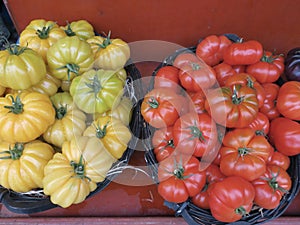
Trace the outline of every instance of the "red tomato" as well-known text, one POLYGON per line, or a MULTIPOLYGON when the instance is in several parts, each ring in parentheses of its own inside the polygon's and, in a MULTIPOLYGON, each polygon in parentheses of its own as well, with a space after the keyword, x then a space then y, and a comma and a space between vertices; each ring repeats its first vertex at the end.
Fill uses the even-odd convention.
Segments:
POLYGON ((177 147, 179 151, 183 151, 185 154, 192 155, 199 157, 204 155, 206 151, 210 151, 215 144, 216 146, 217 140, 217 130, 215 122, 211 118, 207 113, 198 114, 194 113, 188 113, 178 118, 173 127, 173 137, 175 146, 177 147))
POLYGON ((220 165, 220 169, 223 174, 227 176, 233 176, 233 175, 242 177, 247 180, 251 181, 256 179, 264 173, 266 169, 266 164, 270 155, 274 152, 273 148, 268 141, 264 136, 257 136, 254 131, 250 128, 244 128, 240 129, 235 129, 227 132, 223 140, 223 145, 220 150, 221 158, 220 165))
POLYGON ((186 201, 190 197, 192 197, 199 193, 204 186, 206 181, 206 175, 204 171, 199 171, 199 160, 192 156, 188 156, 177 154, 169 157, 164 160, 159 164, 158 171, 158 177, 159 181, 158 188, 158 193, 166 200, 170 202, 180 203, 186 201))
POLYGON ((219 64, 218 64, 212 68, 215 70, 216 74, 216 78, 219 85, 220 86, 224 86, 225 84, 226 79, 231 76, 235 74, 236 74, 236 72, 231 65, 227 64, 223 62, 219 64))
POLYGON ((245 73, 237 73, 226 79, 225 84, 225 86, 232 86, 238 84, 245 85, 255 90, 258 101, 258 107, 260 108, 264 103, 265 97, 265 93, 264 89, 259 82, 257 82, 255 78, 249 74, 245 73))
POLYGON ((199 114, 206 112, 205 107, 205 101, 206 97, 203 91, 200 91, 196 92, 188 93, 191 99, 191 104, 189 104, 189 111, 191 112, 195 112, 199 114))
POLYGON ((279 205, 283 195, 287 193, 291 188, 291 179, 288 173, 282 168, 277 166, 269 165, 265 173, 260 177, 252 182, 255 189, 255 196, 254 203, 260 207, 267 209, 274 209, 279 205))
POLYGON ((285 170, 287 170, 289 168, 290 164, 290 160, 289 156, 286 155, 278 151, 274 151, 272 155, 270 156, 268 160, 267 165, 275 165, 280 167, 284 169, 285 170))
POLYGON ((281 74, 283 73, 284 69, 284 60, 283 56, 279 55, 274 55, 270 52, 266 51, 263 55, 259 62, 247 66, 246 71, 248 73, 255 77, 258 82, 263 83, 269 83, 277 81, 281 74))
POLYGON ((264 114, 271 120, 280 116, 280 114, 276 106, 277 99, 279 88, 280 88, 279 85, 278 85, 274 83, 263 83, 262 86, 265 92, 265 98, 264 103, 259 109, 260 112, 264 114))
POLYGON ((249 124, 249 127, 254 130, 256 135, 260 135, 265 136, 269 133, 269 130, 270 122, 267 116, 264 114, 260 112, 259 111, 256 117, 253 121, 253 122, 249 124))
POLYGON ((214 164, 211 164, 210 166, 206 168, 205 173, 206 171, 206 183, 202 190, 196 195, 191 199, 194 204, 199 207, 205 209, 209 209, 209 205, 208 200, 209 196, 208 193, 208 189, 212 187, 214 182, 220 181, 221 180, 225 178, 225 175, 222 174, 218 166, 214 164))
POLYGON ((173 91, 169 89, 165 89, 159 88, 161 89, 154 89, 147 93, 144 98, 141 105, 141 113, 146 122, 147 122, 152 126, 156 128, 168 127, 173 125, 179 116, 182 109, 182 98, 179 98, 177 94, 173 91))
POLYGON ((285 117, 294 120, 300 120, 300 82, 296 81, 288 81, 281 86, 278 93, 276 106, 277 106, 278 111, 285 117))
POLYGON ((209 190, 209 204, 211 212, 214 218, 222 222, 234 222, 240 220, 243 216, 251 211, 253 205, 253 201, 255 196, 255 191, 253 186, 250 182, 246 180, 241 177, 236 176, 232 176, 224 179, 215 183, 214 183, 213 187, 209 190))
POLYGON ((178 93, 181 91, 179 83, 179 76, 178 78, 179 69, 173 66, 166 66, 159 68, 155 75, 154 84, 154 88, 170 88, 177 92, 178 93))
POLYGON ((271 121, 270 126, 270 130, 269 134, 270 140, 274 144, 276 149, 280 152, 288 156, 292 156, 296 155, 300 153, 300 124, 290 119, 282 117, 278 117, 271 121))
POLYGON ((206 64, 194 54, 190 53, 182 53, 175 58, 173 65, 174 66, 180 69, 179 74, 179 79, 181 84, 187 91, 196 92, 212 87, 215 83, 216 81, 216 77, 215 72, 212 67, 211 67, 206 64))
POLYGON ((197 57, 201 58, 206 64, 210 66, 214 66, 223 61, 223 53, 226 48, 232 44, 232 43, 227 37, 223 35, 219 36, 215 35, 209 35, 200 42, 198 44, 196 48, 196 53, 197 57))
POLYGON ((163 128, 155 130, 155 131, 152 138, 152 142, 154 149, 154 153, 158 162, 159 162, 170 156, 174 151, 175 150, 175 146, 173 140, 173 135, 172 133, 173 127, 167 127, 163 128))
POLYGON ((224 57, 224 62, 230 65, 248 65, 256 63, 260 60, 263 55, 263 47, 260 42, 259 42, 255 40, 249 40, 251 41, 242 42, 238 42, 234 43, 227 48, 224 52, 223 59, 224 57))
POLYGON ((236 72, 237 73, 242 73, 246 72, 246 65, 232 65, 232 67, 236 72))
POLYGON ((207 111, 216 122, 221 125, 225 126, 229 128, 238 128, 247 127, 255 118, 257 114, 258 110, 258 101, 257 96, 255 90, 249 87, 240 85, 234 85, 233 87, 229 87, 225 86, 220 88, 217 88, 207 92, 206 97, 205 107, 207 111))

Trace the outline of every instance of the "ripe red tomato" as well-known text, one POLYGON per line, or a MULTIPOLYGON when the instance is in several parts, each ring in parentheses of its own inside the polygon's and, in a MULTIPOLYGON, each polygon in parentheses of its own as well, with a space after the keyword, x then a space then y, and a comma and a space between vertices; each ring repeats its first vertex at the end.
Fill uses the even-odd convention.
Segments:
POLYGON ((231 76, 237 73, 233 68, 232 66, 226 63, 222 62, 213 67, 216 73, 216 78, 219 85, 220 86, 224 86, 225 84, 226 79, 231 76))
POLYGON ((205 101, 206 97, 203 91, 200 91, 196 92, 189 92, 188 95, 190 96, 191 100, 191 104, 189 104, 189 111, 191 112, 195 112, 199 114, 206 112, 205 107, 205 101))
POLYGON ((283 73, 284 69, 284 57, 281 55, 274 55, 270 52, 269 51, 265 51, 262 57, 259 62, 252 64, 247 66, 246 71, 248 73, 255 77, 258 82, 263 83, 268 83, 277 81, 281 74, 283 73))
POLYGON ((254 130, 256 135, 260 135, 265 136, 269 133, 269 130, 270 122, 267 116, 264 114, 260 112, 259 111, 256 117, 253 121, 253 122, 249 124, 249 127, 254 130))
POLYGON ((285 117, 294 120, 300 120, 300 82, 296 81, 288 81, 281 86, 278 93, 276 106, 277 106, 278 111, 285 117))
POLYGON ((197 57, 201 58, 206 64, 210 66, 214 66, 223 61, 223 53, 226 48, 232 44, 232 43, 226 36, 222 35, 219 36, 215 35, 209 35, 200 42, 198 44, 196 48, 196 53, 197 57))
POLYGON ((290 164, 290 160, 289 156, 286 155, 280 152, 275 150, 273 154, 269 157, 267 164, 268 165, 275 165, 280 167, 284 169, 285 170, 287 170, 289 168, 290 164))
POLYGON ((254 203, 259 206, 266 209, 274 209, 279 205, 283 195, 287 193, 291 188, 291 179, 289 175, 283 168, 272 165, 268 165, 265 173, 257 179, 252 182, 255 189, 255 194, 254 203))
POLYGON ((295 121, 292 120, 284 117, 278 117, 271 121, 270 125, 270 129, 269 136, 271 143, 274 143, 275 148, 280 152, 288 156, 291 156, 296 155, 300 153, 300 124, 295 121))
POLYGON ((263 55, 263 47, 261 43, 255 40, 248 40, 250 41, 242 42, 237 42, 232 44, 227 48, 225 49, 223 57, 224 58, 224 62, 230 65, 248 65, 253 64, 259 62, 263 55))
POLYGON ((171 156, 160 162, 158 169, 158 177, 159 181, 158 188, 158 193, 166 200, 170 202, 180 203, 186 201, 190 197, 192 197, 199 193, 204 186, 206 181, 206 176, 205 171, 199 171, 199 160, 192 156, 187 156, 183 154, 177 154, 171 156))
POLYGON ((172 133, 173 127, 167 127, 163 128, 155 130, 155 131, 152 138, 152 142, 154 149, 154 153, 158 162, 159 162, 170 156, 174 151, 175 149, 175 147, 173 139, 173 135, 172 133))
POLYGON ((147 93, 144 98, 141 105, 141 113, 146 122, 147 122, 152 126, 156 128, 168 127, 173 125, 179 116, 182 110, 182 98, 178 97, 178 95, 173 91, 169 89, 164 88, 164 89, 160 88, 158 89, 154 89, 147 93))
POLYGON ((179 79, 181 84, 187 91, 196 92, 212 87, 215 83, 216 81, 216 77, 215 72, 212 67, 208 66, 204 61, 198 58, 195 54, 191 53, 182 53, 177 56, 174 61, 173 66, 174 66, 180 69, 179 74, 179 79))
POLYGON ((158 70, 155 75, 154 82, 154 88, 170 88, 179 93, 181 90, 179 83, 179 76, 178 78, 179 69, 173 66, 165 66, 158 69, 158 70))
POLYGON ((216 182, 213 186, 209 191, 209 204, 211 212, 214 218, 222 222, 234 222, 240 220, 243 216, 251 211, 253 205, 253 201, 255 196, 255 191, 253 185, 248 181, 238 176, 230 176, 220 181, 216 182))
POLYGON ((257 96, 255 90, 249 87, 240 85, 235 85, 231 87, 226 86, 219 88, 217 88, 207 92, 206 97, 205 107, 207 111, 216 122, 221 125, 225 126, 229 128, 240 128, 248 126, 255 118, 257 114, 258 110, 258 101, 257 96))
POLYGON ((205 209, 209 209, 209 205, 208 200, 209 199, 208 190, 213 187, 213 183, 221 180, 225 178, 225 175, 222 174, 218 166, 214 164, 211 164, 211 165, 207 167, 205 171, 206 173, 206 183, 202 190, 196 195, 191 199, 194 204, 199 207, 205 209))
POLYGON ((259 109, 260 112, 264 114, 271 120, 280 116, 280 114, 276 106, 277 99, 278 93, 280 86, 275 83, 263 83, 262 86, 265 92, 265 98, 264 103, 259 109))
POLYGON ((197 156, 198 157, 203 156, 206 151, 210 151, 217 142, 217 130, 215 122, 211 118, 207 113, 198 114, 196 113, 188 113, 178 118, 173 127, 173 135, 174 143, 178 150, 184 152, 185 154, 197 156))
POLYGON ((233 175, 242 177, 247 180, 252 181, 256 179, 264 173, 266 169, 266 164, 270 156, 274 150, 268 141, 264 136, 257 136, 254 131, 250 128, 242 128, 240 129, 235 129, 227 132, 223 140, 223 145, 220 150, 221 158, 220 165, 220 169, 223 174, 227 176, 233 176, 233 175))
POLYGON ((238 84, 244 85, 249 87, 255 90, 258 101, 258 107, 260 108, 264 103, 265 97, 265 93, 264 89, 261 85, 254 77, 249 74, 245 73, 237 73, 226 79, 225 84, 225 86, 232 86, 238 84))

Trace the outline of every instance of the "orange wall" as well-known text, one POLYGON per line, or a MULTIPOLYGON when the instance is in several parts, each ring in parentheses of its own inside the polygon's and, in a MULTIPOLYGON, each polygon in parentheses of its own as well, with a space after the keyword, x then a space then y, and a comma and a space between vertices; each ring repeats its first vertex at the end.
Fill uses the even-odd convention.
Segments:
POLYGON ((33 19, 42 18, 56 21, 62 25, 69 21, 84 19, 90 21, 98 32, 107 32, 111 29, 113 37, 120 37, 128 42, 143 40, 162 40, 171 42, 188 47, 196 44, 197 40, 210 34, 235 33, 247 40, 248 39, 256 39, 262 42, 265 49, 272 50, 276 49, 278 53, 285 53, 290 49, 294 47, 300 46, 300 31, 299 27, 300 19, 300 0, 294 0, 204 0, 159 0, 58 0, 4 0, 7 7, 19 32, 33 19))

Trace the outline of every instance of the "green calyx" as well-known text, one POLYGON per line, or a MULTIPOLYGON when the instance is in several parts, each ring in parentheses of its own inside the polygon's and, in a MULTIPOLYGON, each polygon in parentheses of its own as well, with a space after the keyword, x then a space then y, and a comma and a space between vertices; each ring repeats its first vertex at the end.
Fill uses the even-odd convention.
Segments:
POLYGON ((77 65, 73 63, 69 63, 64 66, 57 68, 57 70, 63 69, 67 69, 67 73, 68 81, 70 81, 71 77, 71 73, 74 73, 75 75, 79 75, 79 73, 80 67, 77 65))
POLYGON ((104 49, 112 43, 111 40, 110 35, 111 37, 111 31, 109 31, 108 35, 106 37, 102 43, 103 44, 98 44, 99 48, 100 48, 104 49))
POLYGON ((159 103, 155 97, 153 97, 149 98, 149 100, 147 102, 148 105, 153 109, 155 109, 159 107, 159 103))
POLYGON ((68 22, 67 27, 67 28, 68 29, 64 30, 67 36, 76 36, 76 34, 72 29, 70 24, 68 22))
POLYGON ((9 112, 16 114, 21 114, 23 111, 23 106, 24 106, 19 96, 15 97, 17 98, 15 100, 14 98, 11 94, 9 97, 11 98, 12 103, 13 104, 9 106, 5 106, 3 107, 9 109, 9 112))
POLYGON ((98 94, 102 89, 102 86, 97 75, 96 74, 93 78, 91 83, 87 83, 87 82, 85 83, 87 87, 91 89, 92 90, 88 92, 90 93, 94 93, 96 99, 98 94))
POLYGON ((242 215, 243 216, 247 214, 247 213, 246 209, 242 206, 240 206, 240 207, 235 209, 235 213, 239 215, 242 215))
POLYGON ((102 129, 100 125, 101 124, 97 124, 95 127, 96 131, 96 137, 100 139, 104 138, 106 135, 107 131, 107 127, 109 124, 109 120, 103 127, 102 129))
POLYGON ((83 157, 82 154, 78 163, 76 163, 76 162, 72 160, 70 163, 70 164, 72 167, 74 171, 76 177, 80 178, 81 179, 85 179, 85 178, 89 180, 90 182, 90 178, 85 175, 85 166, 83 161, 83 157))
POLYGON ((27 49, 26 47, 22 47, 16 44, 12 44, 8 43, 6 45, 6 49, 9 53, 11 55, 15 55, 17 56, 22 54, 27 49))
POLYGON ((238 97, 237 92, 235 84, 233 87, 232 102, 233 104, 238 105, 242 103, 244 99, 244 96, 238 97))
POLYGON ((200 131, 200 130, 195 124, 194 126, 190 126, 189 128, 191 132, 192 138, 192 139, 197 138, 195 139, 199 139, 199 141, 204 142, 206 141, 205 137, 203 135, 202 131, 200 131))
POLYGON ((56 118, 59 120, 60 120, 65 117, 65 116, 67 113, 67 105, 63 106, 62 106, 58 108, 57 108, 54 106, 56 114, 56 118))
POLYGON ((246 147, 239 147, 238 150, 238 152, 240 156, 244 156, 250 153, 251 151, 251 149, 246 147))
POLYGON ((40 39, 47 39, 49 36, 50 31, 53 27, 53 25, 49 25, 51 26, 45 26, 41 29, 38 29, 36 32, 36 33, 40 39))
POLYGON ((0 153, 1 154, 9 154, 9 156, 1 157, 0 158, 1 159, 10 159, 15 160, 19 159, 22 155, 24 148, 24 144, 20 143, 16 143, 13 148, 9 147, 9 150, 1 152, 0 153))

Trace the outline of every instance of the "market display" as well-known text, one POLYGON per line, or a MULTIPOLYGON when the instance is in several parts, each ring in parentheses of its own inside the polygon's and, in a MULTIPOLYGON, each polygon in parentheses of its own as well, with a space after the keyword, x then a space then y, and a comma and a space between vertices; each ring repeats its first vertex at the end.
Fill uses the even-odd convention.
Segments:
POLYGON ((300 111, 299 92, 299 80, 284 77, 284 72, 296 73, 295 64, 297 51, 290 52, 287 57, 264 48, 258 40, 246 40, 232 34, 210 35, 201 39, 195 47, 179 49, 163 61, 153 73, 153 83, 142 104, 142 115, 148 126, 148 135, 151 142, 144 144, 148 150, 146 157, 148 165, 154 167, 154 175, 157 179, 159 193, 168 206, 184 216, 188 223, 210 224, 235 222, 240 220, 255 223, 260 220, 268 220, 278 216, 276 208, 283 208, 299 189, 299 155, 300 151, 299 120, 300 111), (165 95, 157 95, 162 86, 165 95), (180 106, 176 103, 176 99, 185 103, 180 106), (174 113, 168 115, 169 110, 174 113))
MULTIPOLYGON (((126 165, 133 151, 129 146, 133 147, 132 138, 138 126, 134 124, 137 119, 132 117, 135 103, 132 94, 127 92, 126 86, 134 77, 127 81, 130 70, 125 64, 130 59, 130 50, 128 44, 120 39, 112 39, 110 35, 98 37, 92 25, 87 20, 70 21, 63 25, 42 19, 34 19, 21 33, 17 44, 8 44, 6 49, 0 52, 0 85, 3 90, 0 99, 0 122, 1 126, 0 137, 1 142, 0 161, 1 174, 0 185, 18 196, 20 202, 25 202, 20 208, 21 213, 23 206, 26 213, 26 197, 31 198, 33 194, 44 195, 43 199, 50 199, 52 204, 65 208, 84 201, 90 194, 105 187, 110 181, 105 178, 118 173, 118 164, 126 165)), ((38 209, 40 202, 37 197, 36 202, 36 212, 43 209, 38 209)))

